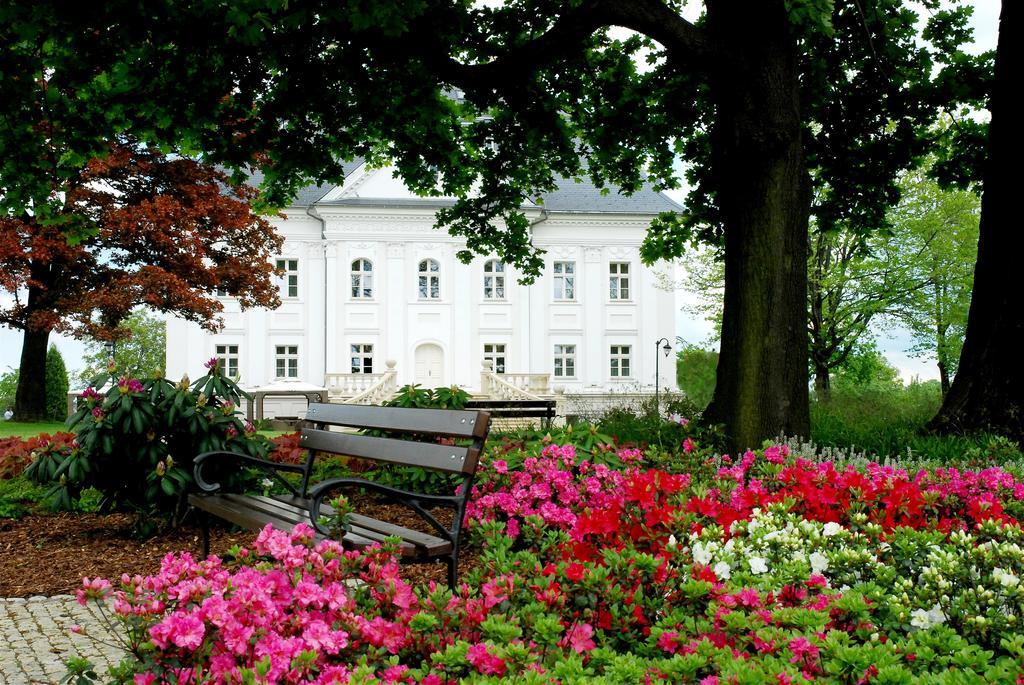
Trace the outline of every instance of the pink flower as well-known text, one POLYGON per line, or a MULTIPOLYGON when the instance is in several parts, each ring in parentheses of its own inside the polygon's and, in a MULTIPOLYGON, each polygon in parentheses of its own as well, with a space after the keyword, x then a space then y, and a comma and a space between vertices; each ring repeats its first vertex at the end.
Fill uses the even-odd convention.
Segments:
POLYGON ((468 651, 466 658, 468 662, 472 665, 483 675, 492 675, 501 676, 505 674, 507 667, 504 660, 496 656, 491 654, 485 644, 478 643, 471 646, 468 651))
POLYGON ((790 659, 790 663, 797 663, 803 660, 808 660, 817 658, 819 654, 819 648, 811 643, 805 637, 801 636, 795 638, 789 642, 788 647, 793 655, 790 659))
POLYGON ((581 624, 577 623, 572 626, 563 641, 576 652, 581 653, 594 649, 596 646, 595 642, 591 639, 593 635, 593 629, 591 625, 586 623, 581 624))

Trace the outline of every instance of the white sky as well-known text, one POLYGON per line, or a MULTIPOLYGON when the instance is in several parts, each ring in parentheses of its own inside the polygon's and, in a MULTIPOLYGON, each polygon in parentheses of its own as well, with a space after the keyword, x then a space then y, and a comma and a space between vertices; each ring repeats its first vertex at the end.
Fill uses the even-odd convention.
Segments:
MULTIPOLYGON (((882 333, 878 337, 880 348, 890 361, 900 372, 905 381, 915 376, 923 379, 938 378, 934 360, 910 358, 904 352, 911 344, 905 332, 897 330, 882 333)), ((1000 0, 973 0, 969 3, 976 7, 972 23, 975 35, 974 50, 978 52, 995 48, 997 36, 1000 0)), ((21 332, 0 326, 0 372, 19 365, 21 346, 21 332)), ((80 370, 83 366, 84 345, 79 341, 52 334, 50 340, 58 346, 70 371, 80 370)), ((710 330, 710 325, 702 321, 695 321, 682 311, 677 311, 677 334, 690 342, 700 342, 706 338, 710 330)), ((676 297, 680 308, 685 302, 685 293, 679 292, 676 297)), ((0 307, 9 300, 11 296, 0 292, 0 307)), ((678 194, 671 194, 678 202, 683 198, 678 194)))

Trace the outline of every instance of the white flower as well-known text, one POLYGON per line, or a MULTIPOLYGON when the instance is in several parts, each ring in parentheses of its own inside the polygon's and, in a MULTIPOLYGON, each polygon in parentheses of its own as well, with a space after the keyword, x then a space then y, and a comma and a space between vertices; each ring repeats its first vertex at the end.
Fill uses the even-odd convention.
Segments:
POLYGON ((666 547, 670 548, 674 548, 677 546, 678 542, 674 535, 670 534, 669 538, 667 542, 666 547))
POLYGON ((997 567, 992 570, 993 579, 1005 587, 1016 587, 1020 582, 1020 578, 1016 575, 1001 568, 997 567))
POLYGON ((813 574, 821 574, 825 572, 829 565, 828 559, 824 555, 819 552, 814 552, 809 555, 809 561, 811 568, 813 574))
POLYGON ((917 609, 911 612, 911 625, 920 629, 925 630, 935 625, 940 625, 944 623, 946 618, 939 605, 935 604, 931 609, 927 610, 921 609, 917 609))
POLYGON ((726 561, 720 561, 713 567, 713 571, 718 578, 722 580, 729 579, 731 576, 731 567, 726 561))
POLYGON ((830 537, 835 535, 843 530, 842 526, 838 523, 834 522, 825 523, 822 531, 822 535, 826 537, 830 537))
POLYGON ((711 562, 712 558, 710 551, 705 548, 699 541, 692 546, 692 556, 695 562, 706 566, 711 562))
POLYGON ((752 573, 756 574, 760 574, 768 572, 768 567, 765 559, 763 558, 754 556, 747 559, 752 573))
POLYGON ((273 487, 274 483, 273 479, 267 478, 263 478, 260 482, 263 487, 268 489, 272 487, 273 487))
POLYGON ((748 522, 747 526, 747 530, 748 534, 752 534, 755 531, 761 526, 761 522, 755 519, 753 519, 748 522))

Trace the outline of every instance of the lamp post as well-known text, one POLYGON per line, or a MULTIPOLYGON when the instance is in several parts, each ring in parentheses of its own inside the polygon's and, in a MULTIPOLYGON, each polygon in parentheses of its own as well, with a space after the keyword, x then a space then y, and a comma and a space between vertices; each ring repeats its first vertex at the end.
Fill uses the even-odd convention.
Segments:
POLYGON ((663 337, 656 341, 656 345, 655 362, 656 366, 655 381, 655 389, 656 411, 660 417, 660 404, 659 389, 660 371, 659 367, 660 363, 660 359, 658 355, 659 350, 664 352, 666 359, 672 349, 670 344, 667 338, 663 337))
POLYGON ((111 340, 112 341, 107 341, 104 345, 110 357, 109 362, 116 364, 116 342, 111 340))

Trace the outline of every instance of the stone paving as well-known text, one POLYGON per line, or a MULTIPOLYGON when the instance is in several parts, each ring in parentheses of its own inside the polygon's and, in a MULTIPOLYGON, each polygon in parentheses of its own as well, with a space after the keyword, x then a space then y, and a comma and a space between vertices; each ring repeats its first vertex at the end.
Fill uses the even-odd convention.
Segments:
POLYGON ((57 685, 66 673, 65 660, 76 656, 91 659, 101 677, 105 675, 108 667, 118 663, 126 656, 114 637, 107 629, 98 607, 93 602, 84 608, 70 595, 8 599, 0 598, 0 685, 57 685), (72 633, 70 628, 74 625, 82 626, 83 634, 72 633))

